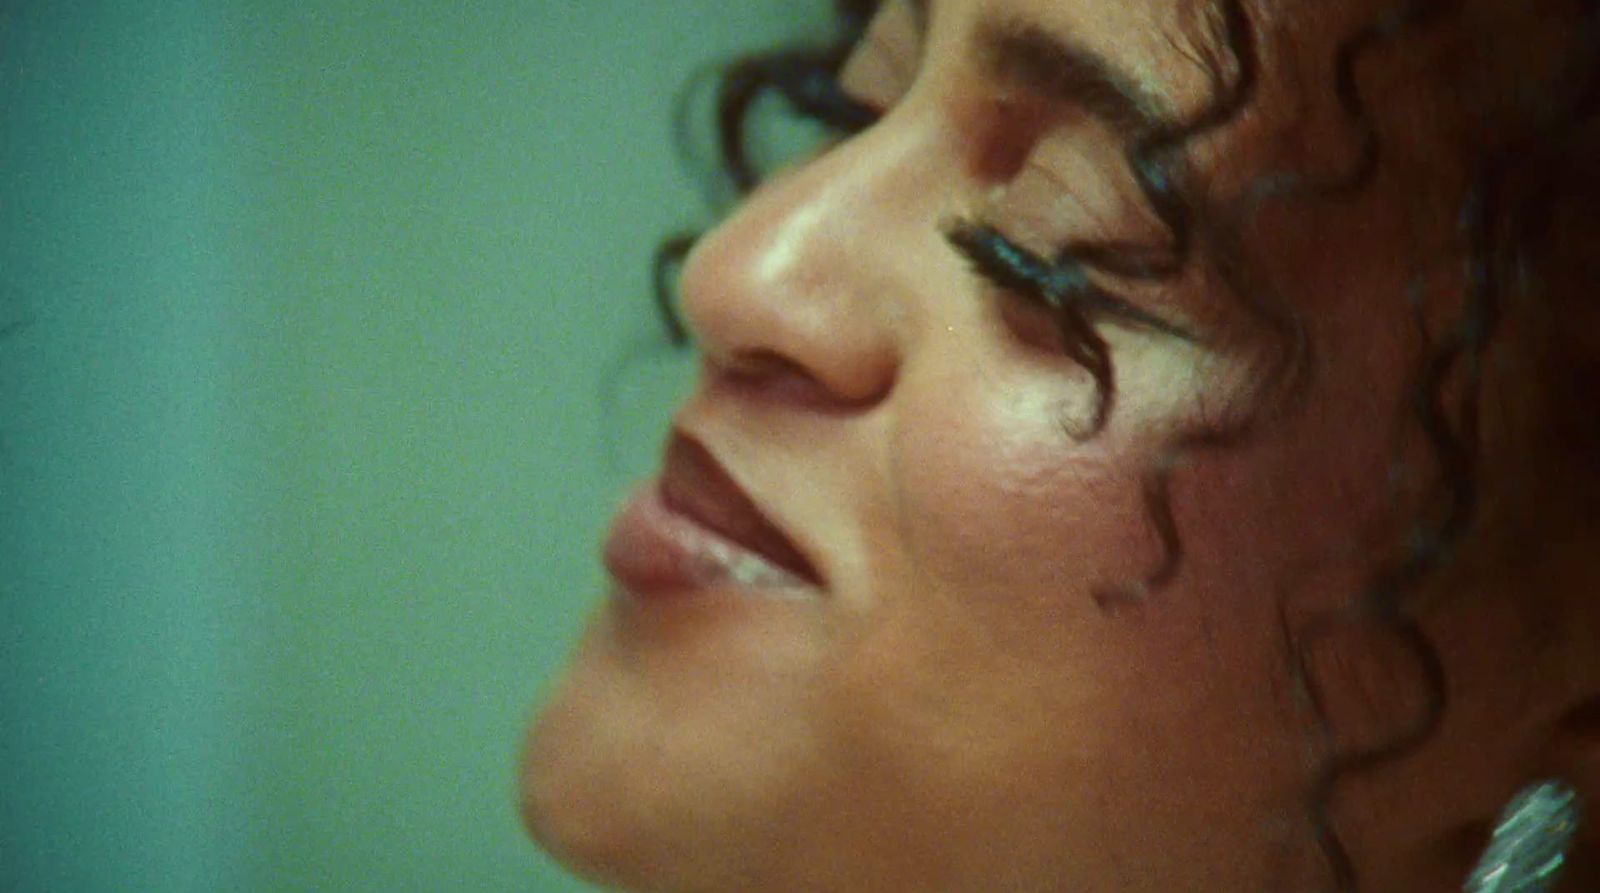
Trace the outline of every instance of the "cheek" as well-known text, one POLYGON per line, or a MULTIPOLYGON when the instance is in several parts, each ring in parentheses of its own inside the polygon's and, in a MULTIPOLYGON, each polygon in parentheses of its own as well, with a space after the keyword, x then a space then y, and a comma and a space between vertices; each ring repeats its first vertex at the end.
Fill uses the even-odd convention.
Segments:
POLYGON ((896 518, 907 560, 906 568, 921 593, 935 593, 965 615, 1028 625, 1036 612, 1091 607, 1095 590, 1140 577, 1161 558, 1141 497, 1142 481, 1155 456, 1110 430, 1085 442, 1074 441, 1063 429, 1062 397, 1046 390, 1019 387, 1003 392, 977 387, 943 390, 935 401, 912 408, 895 441, 896 518))
POLYGON ((973 608, 999 612, 1034 601, 1094 608, 1096 595, 1141 585, 1168 557, 1146 496, 1180 432, 1212 421, 1199 417, 1199 407, 1224 402, 1217 396, 1239 388, 1235 373, 1205 366, 1196 350, 1153 346, 1141 340, 1113 334, 1109 339, 1118 363, 1116 404, 1106 429, 1083 437, 1083 421, 1099 398, 1093 381, 1005 359, 972 364, 984 372, 953 375, 908 400, 893 440, 891 478, 897 515, 895 521, 907 561, 906 572, 925 586, 973 608))

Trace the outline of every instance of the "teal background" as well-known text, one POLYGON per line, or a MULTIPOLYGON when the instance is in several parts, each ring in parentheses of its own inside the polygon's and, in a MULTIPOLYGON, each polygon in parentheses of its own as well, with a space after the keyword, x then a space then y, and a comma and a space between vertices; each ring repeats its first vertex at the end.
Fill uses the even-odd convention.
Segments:
POLYGON ((711 219, 671 149, 668 111, 679 87, 699 65, 817 26, 824 1, 579 0, 275 2, 0 2, 0 375, 0 888, 9 893, 119 891, 582 891, 524 840, 514 809, 514 760, 529 707, 551 680, 602 585, 594 545, 626 485, 650 467, 670 402, 689 382, 690 360, 663 353, 648 303, 648 253, 659 235, 711 219))

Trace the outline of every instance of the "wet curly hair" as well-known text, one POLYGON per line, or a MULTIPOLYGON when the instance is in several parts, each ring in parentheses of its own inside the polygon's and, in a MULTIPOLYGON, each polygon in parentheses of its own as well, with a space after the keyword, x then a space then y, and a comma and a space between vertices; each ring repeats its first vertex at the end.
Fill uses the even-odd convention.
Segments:
MULTIPOLYGON (((1327 742, 1341 740, 1313 655, 1320 640, 1356 625, 1379 630, 1407 657, 1420 690, 1410 722, 1382 741, 1330 747, 1306 793, 1306 809, 1334 889, 1346 893, 1360 889, 1356 866, 1330 815, 1341 783, 1405 758, 1436 733, 1447 708, 1448 682, 1442 659, 1418 617, 1432 584, 1493 530, 1503 549, 1535 551, 1534 541, 1558 524, 1557 537, 1600 528, 1600 355, 1600 213, 1600 46, 1600 0, 1550 0, 1551 15, 1565 18, 1573 46, 1538 87, 1485 98, 1484 58, 1466 58, 1457 76, 1458 102, 1491 106, 1473 135, 1459 137, 1469 166, 1465 189, 1454 198, 1459 256, 1444 259, 1465 274, 1453 317, 1425 332, 1409 378, 1408 424, 1425 449, 1429 464, 1415 516, 1399 526, 1364 584, 1337 608, 1306 617, 1292 617, 1293 580, 1279 590, 1286 662, 1327 742), (1492 354, 1508 339, 1507 328, 1517 329, 1519 386, 1510 398, 1493 394, 1492 354), (1485 432, 1485 401, 1509 421, 1493 436, 1485 432), (1502 470, 1490 486, 1485 454, 1502 470), (1548 485, 1550 467, 1561 468, 1559 487, 1548 485)), ((1360 70, 1370 59, 1448 30, 1502 0, 1398 0, 1339 42, 1324 86, 1356 136, 1357 151, 1338 172, 1265 171, 1223 203, 1200 194, 1183 172, 1192 144, 1239 121, 1259 95, 1260 35, 1244 0, 1203 0, 1211 47, 1202 49, 1214 89, 1210 103, 1189 120, 1133 138, 1124 151, 1139 188, 1171 236, 1173 260, 1138 271, 1147 278, 1176 278, 1194 253, 1206 251, 1226 286, 1281 347, 1261 382, 1254 411, 1223 426, 1177 434, 1144 478, 1147 519, 1163 545, 1163 557, 1147 578, 1100 588, 1095 595, 1105 610, 1156 597, 1184 565, 1183 537, 1172 508, 1172 482, 1188 454, 1240 445, 1301 395, 1314 345, 1292 303, 1252 272, 1245 234, 1265 209, 1294 203, 1349 201, 1374 183, 1390 154, 1384 128, 1361 86, 1360 70)), ((836 0, 837 40, 753 54, 724 67, 715 98, 716 138, 722 176, 741 194, 760 185, 747 128, 758 101, 776 96, 799 116, 820 119, 850 133, 871 126, 874 117, 841 93, 836 75, 875 11, 879 0, 836 0)), ((688 332, 673 311, 674 272, 697 236, 683 233, 662 243, 655 262, 657 307, 673 343, 687 344, 688 332)), ((1102 398, 1097 431, 1114 402, 1116 383, 1110 350, 1097 334, 1073 331, 1102 398)), ((1054 261, 1065 268, 1094 268, 1098 258, 1066 251, 1054 261)), ((1413 289, 1424 289, 1438 258, 1418 258, 1413 289)), ((1416 293, 1393 296, 1417 305, 1416 293)))

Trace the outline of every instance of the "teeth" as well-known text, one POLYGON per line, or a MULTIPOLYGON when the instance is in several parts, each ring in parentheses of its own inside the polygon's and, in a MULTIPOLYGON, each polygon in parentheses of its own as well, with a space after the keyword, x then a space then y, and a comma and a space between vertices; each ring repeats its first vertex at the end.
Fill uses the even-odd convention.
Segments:
POLYGON ((707 569, 718 575, 725 575, 734 582, 743 586, 772 588, 779 587, 795 587, 803 585, 803 581, 787 571, 777 567, 755 554, 723 542, 711 540, 704 544, 707 569))

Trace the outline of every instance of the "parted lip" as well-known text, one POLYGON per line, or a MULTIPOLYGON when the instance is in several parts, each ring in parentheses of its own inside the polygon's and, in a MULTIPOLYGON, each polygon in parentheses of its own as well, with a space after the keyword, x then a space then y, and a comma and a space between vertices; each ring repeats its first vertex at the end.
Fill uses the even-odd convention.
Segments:
POLYGON ((692 520, 814 585, 821 586, 822 581, 815 567, 784 531, 768 518, 706 447, 683 431, 673 430, 666 447, 660 485, 662 499, 667 508, 692 520))

